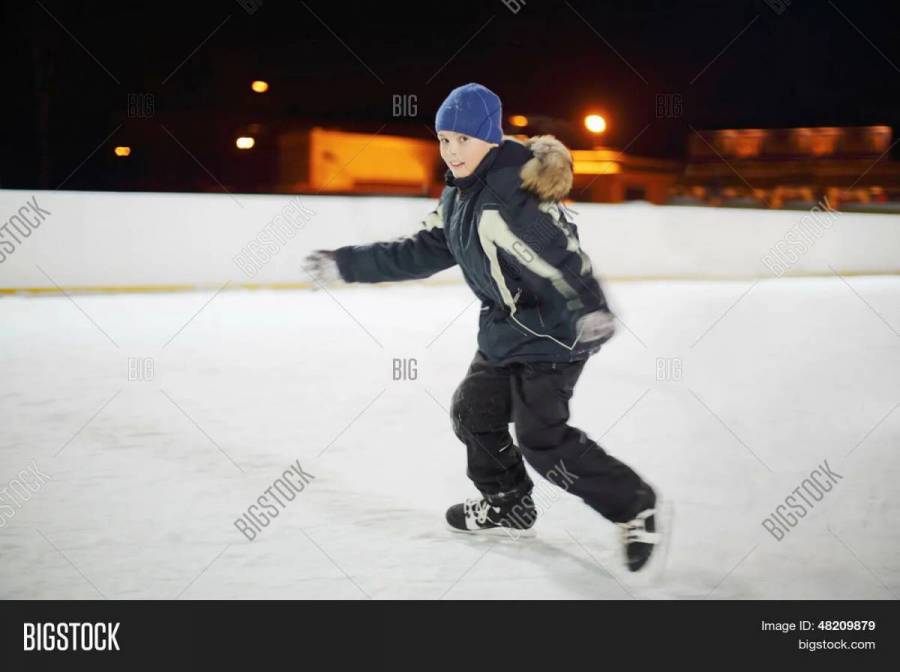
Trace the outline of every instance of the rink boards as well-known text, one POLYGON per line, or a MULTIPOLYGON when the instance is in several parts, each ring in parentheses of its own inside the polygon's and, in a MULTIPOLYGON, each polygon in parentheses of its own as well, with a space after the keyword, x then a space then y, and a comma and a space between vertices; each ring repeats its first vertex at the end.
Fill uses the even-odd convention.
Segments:
MULTIPOLYGON (((300 261, 310 250, 399 237, 416 231, 436 201, 422 198, 285 195, 131 193, 0 190, 0 289, 1 293, 78 291, 175 291, 201 287, 294 288, 309 285, 300 268, 300 261)), ((803 211, 657 206, 644 203, 606 204, 572 203, 572 215, 598 275, 611 279, 726 279, 814 275, 895 274, 900 271, 900 217, 894 215, 833 212, 825 206, 803 211)), ((460 281, 458 269, 450 269, 429 280, 440 284, 460 281)))

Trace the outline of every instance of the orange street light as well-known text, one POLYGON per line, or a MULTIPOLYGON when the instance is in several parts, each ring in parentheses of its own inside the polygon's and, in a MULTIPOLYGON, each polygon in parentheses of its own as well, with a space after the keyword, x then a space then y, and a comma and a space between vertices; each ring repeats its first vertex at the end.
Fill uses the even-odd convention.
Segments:
POLYGON ((131 152, 131 148, 128 146, 117 146, 114 148, 114 152, 117 157, 125 157, 129 156, 131 152))
POLYGON ((596 114, 590 114, 584 117, 584 126, 591 132, 597 134, 603 133, 607 128, 607 123, 603 116, 596 114))
POLYGON ((251 149, 255 145, 255 141, 253 137, 242 136, 237 138, 235 142, 237 148, 244 150, 251 149))
POLYGON ((512 126, 519 127, 525 127, 529 124, 528 119, 525 115, 513 115, 509 117, 509 122, 512 126))
POLYGON ((251 87, 254 92, 259 93, 264 93, 268 91, 269 87, 268 82, 261 80, 256 80, 251 83, 251 87))

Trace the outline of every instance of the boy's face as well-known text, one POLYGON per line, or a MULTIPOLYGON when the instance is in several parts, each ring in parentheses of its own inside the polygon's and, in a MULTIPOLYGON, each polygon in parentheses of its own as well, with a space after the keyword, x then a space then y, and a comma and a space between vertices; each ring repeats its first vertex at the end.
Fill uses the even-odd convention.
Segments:
POLYGON ((437 134, 439 139, 441 156, 451 171, 454 177, 461 178, 470 175, 477 167, 486 154, 497 145, 453 131, 441 131, 437 134))

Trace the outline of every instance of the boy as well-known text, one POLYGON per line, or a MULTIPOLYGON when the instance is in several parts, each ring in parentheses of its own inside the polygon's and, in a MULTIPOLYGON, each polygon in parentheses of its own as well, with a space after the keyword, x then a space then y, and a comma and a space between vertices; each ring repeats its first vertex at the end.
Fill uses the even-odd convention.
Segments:
POLYGON ((643 568, 658 541, 655 492, 633 470, 604 451, 583 432, 567 424, 569 400, 588 357, 614 334, 614 319, 593 273, 590 260, 580 247, 576 227, 565 219, 560 203, 572 186, 572 159, 567 149, 552 136, 538 136, 523 144, 501 134, 501 100, 487 88, 474 82, 453 90, 437 111, 435 128, 448 171, 438 205, 415 235, 395 241, 315 251, 303 264, 316 281, 377 282, 424 278, 458 263, 466 282, 481 301, 478 349, 466 375, 454 394, 451 413, 454 432, 467 447, 468 475, 483 496, 449 507, 445 518, 452 529, 465 532, 530 531, 536 518, 530 479, 524 465, 523 456, 538 473, 582 498, 590 507, 621 527, 627 565, 632 572, 643 568), (514 445, 508 426, 514 422, 518 446, 514 445))

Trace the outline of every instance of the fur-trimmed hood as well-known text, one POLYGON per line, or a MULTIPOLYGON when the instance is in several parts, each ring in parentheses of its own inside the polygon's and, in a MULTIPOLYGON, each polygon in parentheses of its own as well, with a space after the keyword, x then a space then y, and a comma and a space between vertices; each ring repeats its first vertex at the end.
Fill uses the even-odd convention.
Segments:
POLYGON ((533 155, 522 167, 519 173, 522 180, 522 187, 537 195, 543 201, 560 201, 570 193, 573 182, 573 160, 569 149, 560 141, 552 135, 540 135, 522 141, 511 136, 504 136, 504 140, 518 143, 529 149, 533 155))

